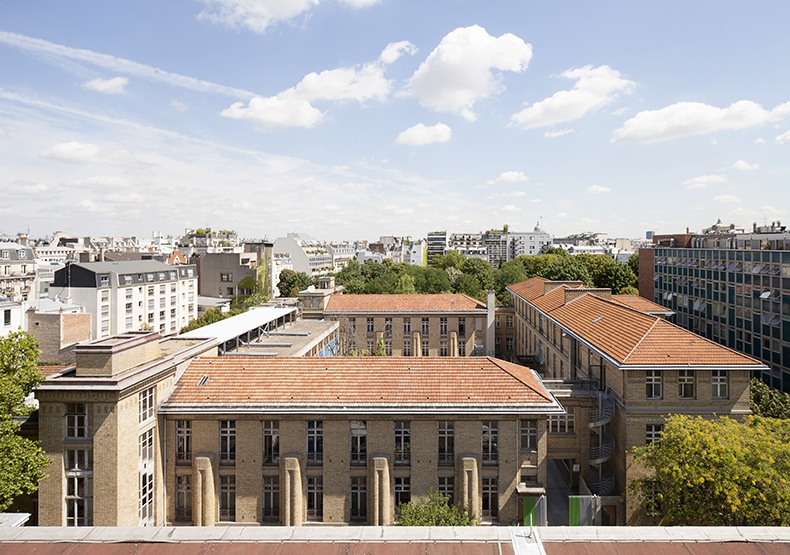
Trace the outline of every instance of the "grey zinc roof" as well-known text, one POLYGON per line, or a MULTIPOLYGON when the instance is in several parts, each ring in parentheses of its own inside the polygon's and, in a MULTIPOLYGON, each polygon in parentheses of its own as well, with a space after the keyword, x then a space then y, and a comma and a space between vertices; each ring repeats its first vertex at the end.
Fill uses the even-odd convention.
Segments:
POLYGON ((135 261, 105 262, 75 263, 76 265, 98 274, 114 272, 119 274, 140 273, 177 270, 177 267, 166 264, 166 263, 154 260, 137 260, 135 261))

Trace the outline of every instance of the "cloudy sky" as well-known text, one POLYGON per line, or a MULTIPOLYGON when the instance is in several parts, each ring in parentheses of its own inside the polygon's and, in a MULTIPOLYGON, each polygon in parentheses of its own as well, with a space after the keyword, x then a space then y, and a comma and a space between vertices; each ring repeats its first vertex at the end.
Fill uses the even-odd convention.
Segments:
POLYGON ((743 225, 786 218, 790 201, 790 3, 783 1, 566 2, 438 0, 191 0, 116 2, 43 0, 0 2, 0 233, 45 235, 61 229, 75 235, 149 235, 154 230, 180 235, 186 227, 234 228, 243 236, 273 238, 295 230, 326 240, 376 239, 381 235, 424 236, 430 230, 474 232, 509 224, 511 230, 531 230, 542 217, 543 229, 557 236, 589 230, 636 238, 648 230, 667 233, 706 227, 718 219, 743 225))

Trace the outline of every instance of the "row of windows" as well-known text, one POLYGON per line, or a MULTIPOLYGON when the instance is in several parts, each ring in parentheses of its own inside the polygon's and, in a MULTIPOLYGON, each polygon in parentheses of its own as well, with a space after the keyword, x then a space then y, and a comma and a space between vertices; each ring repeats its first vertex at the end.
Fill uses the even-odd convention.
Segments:
MULTIPOLYGON (((386 337, 391 337, 393 333, 393 318, 386 317, 384 323, 384 328, 383 332, 386 337)), ((439 324, 440 336, 448 336, 448 317, 439 317, 439 324)), ((430 333, 430 318, 421 318, 421 334, 427 337, 430 333)), ((458 318, 458 327, 457 332, 460 337, 466 337, 466 318, 458 318)), ((411 322, 411 318, 403 318, 403 336, 410 336, 412 332, 411 322)), ((366 320, 366 332, 369 334, 375 333, 375 319, 369 316, 366 320)), ((356 318, 348 318, 349 328, 351 333, 356 335, 356 318)))
MULTIPOLYGON (((678 399, 696 399, 696 388, 697 383, 695 370, 678 370, 678 399)), ((662 372, 658 370, 648 370, 646 373, 646 399, 659 400, 663 398, 663 381, 662 372)), ((726 370, 712 370, 711 377, 712 399, 727 399, 729 394, 728 387, 728 376, 726 370)))
MULTIPOLYGON (((350 421, 350 465, 367 465, 367 421, 350 421)), ((221 465, 234 466, 236 459, 236 421, 223 420, 219 424, 219 457, 221 465)), ((266 419, 263 423, 263 465, 279 465, 280 446, 279 421, 266 419)), ((395 421, 394 426, 394 461, 396 465, 409 465, 411 461, 411 442, 410 421, 395 421)), ((323 462, 323 421, 307 421, 306 448, 307 464, 320 466, 323 462)), ((455 458, 455 427, 453 421, 440 421, 438 432, 438 464, 452 466, 455 458)), ((192 426, 190 420, 176 420, 176 464, 187 465, 192 462, 192 426)), ((483 421, 482 426, 482 464, 496 464, 498 460, 498 421, 483 421)), ((537 450, 537 420, 521 420, 521 451, 537 450)), ((557 419, 552 426, 560 433, 573 432, 573 422, 571 417, 570 423, 557 419)))
MULTIPOLYGON (((449 347, 447 341, 440 341, 439 348, 439 356, 450 356, 449 347)), ((403 342, 402 351, 402 356, 412 356, 412 342, 407 340, 403 342)), ((384 339, 384 351, 386 356, 393 356, 393 345, 392 340, 384 339)), ((425 340, 420 343, 421 355, 426 357, 430 356, 429 344, 429 340, 425 340)), ((458 356, 466 356, 466 344, 463 340, 458 343, 458 356)), ((376 342, 369 339, 366 343, 366 348, 368 352, 373 353, 376 349, 376 342)), ((349 345, 349 350, 356 350, 356 341, 352 340, 349 345)))

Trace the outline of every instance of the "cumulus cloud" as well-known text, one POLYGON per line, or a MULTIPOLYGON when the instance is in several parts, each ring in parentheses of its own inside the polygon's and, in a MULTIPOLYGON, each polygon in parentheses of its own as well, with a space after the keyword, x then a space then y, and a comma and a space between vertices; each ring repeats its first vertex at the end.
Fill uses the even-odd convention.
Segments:
POLYGON ((522 172, 514 171, 509 171, 507 172, 503 172, 497 179, 493 180, 488 180, 487 184, 491 186, 495 186, 506 185, 519 182, 524 182, 529 180, 529 177, 522 172))
POLYGON ((517 212, 521 210, 521 209, 511 204, 512 205, 507 205, 500 208, 499 211, 502 212, 517 212))
POLYGON ((713 196, 713 200, 720 203, 739 203, 740 199, 733 195, 719 195, 714 197, 713 196))
POLYGON ((127 166, 141 166, 141 162, 137 160, 126 150, 108 151, 104 151, 94 144, 84 143, 76 141, 57 144, 39 154, 40 157, 52 159, 70 163, 97 164, 109 164, 127 166))
POLYGON ((103 79, 99 78, 83 83, 82 87, 86 89, 109 94, 118 94, 123 93, 125 87, 129 81, 127 77, 117 77, 109 79, 103 79))
POLYGON ((785 133, 778 136, 777 136, 775 140, 777 144, 783 145, 787 145, 790 144, 790 131, 789 131, 785 133))
POLYGON ((341 68, 308 74, 295 86, 271 97, 255 97, 246 105, 239 101, 219 113, 225 117, 252 121, 264 130, 282 130, 291 127, 311 128, 323 121, 325 114, 315 107, 311 102, 324 100, 335 101, 354 100, 361 103, 370 100, 385 101, 392 88, 392 81, 385 78, 386 65, 404 54, 416 51, 411 43, 403 42, 388 44, 377 61, 350 68, 341 68))
POLYGON ((697 102, 680 102, 661 109, 641 112, 625 122, 623 127, 614 131, 612 142, 626 142, 647 143, 726 130, 737 130, 749 128, 773 121, 777 121, 790 114, 790 102, 782 104, 769 111, 753 101, 742 100, 733 104, 726 108, 720 108, 697 102))
POLYGON ((2 188, 2 195, 31 195, 40 194, 49 191, 50 187, 43 183, 25 180, 16 180, 7 185, 2 188))
POLYGON ((355 8, 363 8, 371 6, 376 4, 380 2, 380 0, 340 0, 342 3, 355 8))
POLYGON ((564 129, 553 131, 546 131, 544 134, 544 138, 554 138, 562 136, 573 132, 573 129, 567 128, 568 129, 564 129))
POLYGON ((707 187, 709 185, 723 183, 727 181, 727 175, 703 175, 686 180, 681 183, 686 185, 686 189, 699 189, 707 187))
POLYGON ((184 104, 174 99, 175 100, 171 100, 170 105, 178 111, 183 112, 188 110, 188 107, 184 104))
POLYGON ((67 185, 75 187, 88 188, 95 188, 104 190, 109 189, 114 189, 130 187, 135 184, 134 180, 124 177, 100 175, 68 182, 67 185))
POLYGON ((399 215, 410 215, 414 213, 414 211, 412 208, 395 205, 387 205, 384 210, 388 213, 399 215))
POLYGON ((213 23, 233 28, 243 26, 257 33, 262 33, 270 26, 280 21, 287 21, 296 17, 318 4, 320 0, 201 0, 208 7, 198 14, 198 18, 207 20, 213 23))
POLYGON ((6 131, 2 128, 0 128, 0 138, 5 137, 8 135, 6 131))
POLYGON ((581 68, 570 69, 562 73, 561 77, 577 80, 572 90, 559 91, 552 96, 536 103, 511 116, 512 124, 525 129, 544 126, 579 119, 588 112, 609 103, 616 98, 619 92, 630 92, 636 83, 623 78, 619 72, 607 66, 593 67, 588 65, 581 68))
POLYGON ((765 144, 766 141, 762 138, 759 138, 754 141, 756 145, 757 144, 765 144))
POLYGON ((560 219, 563 219, 567 217, 566 213, 562 212, 559 213, 555 216, 560 219))
POLYGON ((754 170, 760 168, 759 164, 755 163, 756 164, 750 164, 742 160, 739 160, 731 167, 738 170, 754 170))
POLYGON ((595 185, 594 185, 587 188, 586 191, 591 194, 602 194, 611 192, 611 189, 607 187, 595 185))
POLYGON ((407 89, 408 94, 417 98, 422 106, 433 110, 460 114, 472 122, 476 117, 472 109, 477 101, 496 95, 503 90, 501 71, 521 72, 526 69, 532 56, 532 46, 513 34, 505 34, 497 38, 489 35, 483 27, 475 26, 456 29, 447 34, 410 78, 407 89))
POLYGON ((526 191, 509 191, 511 192, 506 192, 501 194, 502 197, 521 197, 526 195, 526 191))
POLYGON ((436 142, 443 143, 449 141, 453 135, 450 127, 441 123, 428 127, 421 123, 401 132, 396 139, 395 144, 401 144, 418 146, 436 142))

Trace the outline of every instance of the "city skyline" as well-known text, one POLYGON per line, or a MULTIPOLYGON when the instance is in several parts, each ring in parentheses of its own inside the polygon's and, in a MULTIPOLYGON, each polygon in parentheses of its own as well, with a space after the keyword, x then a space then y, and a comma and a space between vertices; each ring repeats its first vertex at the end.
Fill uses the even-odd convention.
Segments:
POLYGON ((790 194, 790 74, 779 52, 790 51, 790 38, 783 28, 790 8, 781 2, 666 4, 661 9, 606 3, 533 6, 510 2, 495 5, 458 1, 423 3, 393 0, 275 1, 207 0, 168 4, 28 3, 0 5, 0 233, 43 236, 62 229, 73 235, 124 236, 156 231, 178 235, 186 228, 236 229, 240 236, 274 238, 296 230, 326 241, 370 239, 393 234, 423 237, 431 230, 474 232, 509 225, 513 231, 530 231, 542 217, 544 230, 556 236, 585 231, 603 231, 614 237, 642 238, 646 230, 676 234, 688 227, 697 232, 719 220, 745 227, 784 218, 790 194))

